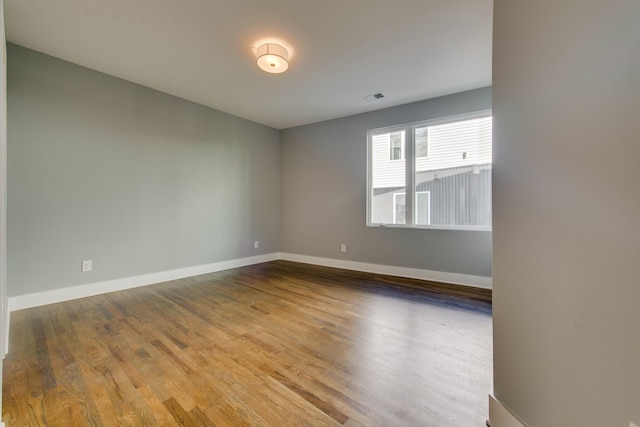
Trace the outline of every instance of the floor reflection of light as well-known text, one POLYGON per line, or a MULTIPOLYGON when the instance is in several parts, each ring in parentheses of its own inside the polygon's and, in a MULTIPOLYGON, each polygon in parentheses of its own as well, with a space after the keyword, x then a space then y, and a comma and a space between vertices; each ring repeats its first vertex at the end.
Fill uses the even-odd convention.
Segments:
MULTIPOLYGON (((491 314, 459 309, 442 304, 415 300, 405 296, 370 295, 362 311, 362 315, 355 330, 360 331, 352 352, 354 372, 357 384, 368 384, 365 393, 372 398, 398 402, 411 414, 419 407, 437 406, 439 401, 457 402, 463 394, 475 393, 467 388, 489 391, 491 377, 482 378, 472 375, 478 366, 469 364, 466 352, 473 351, 473 360, 480 359, 490 373, 492 360, 491 349, 491 314), (479 323, 487 333, 473 335, 471 331, 478 330, 479 323), (472 341, 472 349, 457 344, 461 341, 472 341), (441 384, 452 384, 456 386, 443 388, 441 384)), ((477 400, 486 399, 486 393, 478 393, 477 400)))

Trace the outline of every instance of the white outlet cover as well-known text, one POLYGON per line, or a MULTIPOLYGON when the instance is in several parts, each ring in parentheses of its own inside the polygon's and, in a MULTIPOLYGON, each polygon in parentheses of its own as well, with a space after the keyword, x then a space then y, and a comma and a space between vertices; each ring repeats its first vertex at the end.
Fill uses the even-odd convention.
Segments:
POLYGON ((83 260, 81 264, 81 272, 88 272, 92 271, 92 260, 83 260))
POLYGON ((254 248, 259 248, 259 241, 254 241, 254 248))

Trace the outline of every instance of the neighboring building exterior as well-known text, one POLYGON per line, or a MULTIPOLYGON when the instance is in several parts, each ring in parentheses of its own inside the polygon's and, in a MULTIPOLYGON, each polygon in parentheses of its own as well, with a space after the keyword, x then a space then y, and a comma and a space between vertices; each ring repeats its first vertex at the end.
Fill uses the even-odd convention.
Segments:
POLYGON ((414 224, 419 225, 491 226, 491 173, 492 151, 492 117, 485 117, 429 126, 420 124, 397 130, 386 130, 371 135, 370 143, 371 167, 371 224, 404 224, 406 217, 406 183, 407 157, 415 159, 415 177, 414 224), (412 132, 414 144, 413 150, 414 156, 407 156, 407 132, 412 132))

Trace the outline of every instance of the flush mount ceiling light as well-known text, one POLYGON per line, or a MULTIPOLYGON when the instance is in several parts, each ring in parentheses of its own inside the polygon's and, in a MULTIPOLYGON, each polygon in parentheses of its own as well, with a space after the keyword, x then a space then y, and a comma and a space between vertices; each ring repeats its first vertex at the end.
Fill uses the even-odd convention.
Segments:
POLYGON ((282 73, 288 69, 288 65, 289 53, 286 48, 278 44, 272 43, 266 43, 259 46, 258 47, 256 52, 258 57, 257 62, 258 65, 263 71, 271 73, 282 73))

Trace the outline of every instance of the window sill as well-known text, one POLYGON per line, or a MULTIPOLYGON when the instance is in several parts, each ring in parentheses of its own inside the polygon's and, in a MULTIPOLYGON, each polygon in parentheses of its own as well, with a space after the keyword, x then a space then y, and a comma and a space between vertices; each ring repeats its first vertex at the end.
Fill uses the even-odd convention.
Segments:
POLYGON ((429 230, 440 230, 463 231, 492 231, 492 226, 479 226, 449 225, 417 225, 395 224, 366 224, 367 227, 376 228, 420 229, 429 230))

